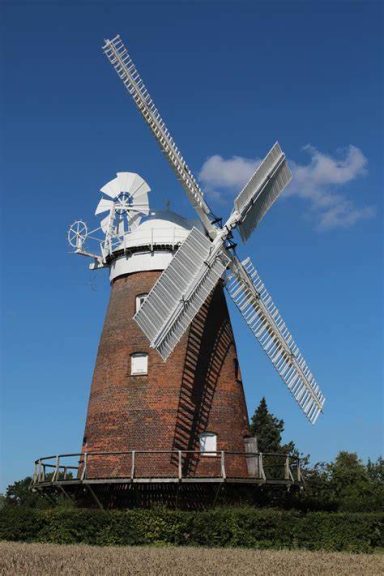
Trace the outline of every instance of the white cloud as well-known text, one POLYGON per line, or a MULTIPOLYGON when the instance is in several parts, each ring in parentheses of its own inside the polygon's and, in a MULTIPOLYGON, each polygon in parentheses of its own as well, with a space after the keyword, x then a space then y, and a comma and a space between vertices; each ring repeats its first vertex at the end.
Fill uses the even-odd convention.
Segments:
POLYGON ((366 174, 367 159, 359 148, 351 145, 339 153, 337 157, 333 157, 320 152, 312 146, 306 146, 305 150, 310 154, 310 162, 306 165, 300 165, 290 160, 290 164, 294 177, 292 183, 286 192, 286 196, 296 196, 307 200, 312 213, 316 216, 317 228, 322 230, 340 227, 349 227, 361 220, 371 218, 376 213, 372 206, 357 207, 340 189, 347 184, 366 174))
POLYGON ((213 155, 204 162, 199 174, 199 178, 207 192, 212 196, 219 197, 230 195, 235 192, 238 193, 246 182, 249 180, 256 168, 260 163, 260 159, 249 159, 238 156, 234 156, 228 160, 219 155, 213 155))
MULTIPOLYGON (((374 207, 370 206, 357 207, 341 190, 343 186, 366 174, 367 159, 359 148, 351 145, 334 156, 326 155, 309 145, 304 148, 310 155, 310 160, 308 164, 302 165, 292 161, 288 161, 293 173, 293 181, 285 193, 285 197, 300 197, 308 202, 310 212, 316 223, 316 227, 320 230, 352 226, 358 221, 373 217, 375 213, 374 207)), ((260 162, 259 159, 250 159, 234 156, 227 160, 216 154, 207 159, 203 165, 199 175, 201 181, 208 193, 218 198, 225 199, 230 195, 237 194, 250 177, 260 162)))
POLYGON ((375 208, 372 206, 368 206, 360 208, 356 208, 352 202, 345 200, 343 201, 339 201, 333 206, 328 208, 321 213, 318 226, 317 226, 319 230, 325 230, 335 228, 346 228, 350 227, 360 220, 371 219, 375 214, 375 208))

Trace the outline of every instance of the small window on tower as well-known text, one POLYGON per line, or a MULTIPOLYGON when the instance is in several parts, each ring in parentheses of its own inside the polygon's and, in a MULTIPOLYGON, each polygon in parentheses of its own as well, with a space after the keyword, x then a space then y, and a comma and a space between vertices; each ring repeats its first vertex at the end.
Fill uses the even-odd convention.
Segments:
POLYGON ((144 353, 135 353, 131 355, 131 375, 144 375, 148 373, 148 354, 144 353))
POLYGON ((200 442, 200 452, 207 456, 216 456, 217 444, 217 434, 208 432, 206 433, 200 434, 199 438, 200 442))
POLYGON ((148 295, 147 293, 143 293, 136 296, 136 305, 135 312, 137 313, 143 304, 145 300, 148 295))

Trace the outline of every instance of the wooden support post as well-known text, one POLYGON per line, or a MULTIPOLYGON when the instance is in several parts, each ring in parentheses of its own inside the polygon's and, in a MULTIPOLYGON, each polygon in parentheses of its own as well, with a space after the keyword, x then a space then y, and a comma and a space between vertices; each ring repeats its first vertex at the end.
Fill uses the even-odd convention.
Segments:
POLYGON ((57 503, 55 499, 56 498, 51 497, 45 490, 40 490, 42 489, 36 491, 45 498, 49 503, 55 507, 57 503))
POLYGON ((67 498, 72 502, 73 502, 73 498, 71 498, 71 497, 66 491, 61 484, 60 482, 58 485, 59 488, 62 492, 66 498, 67 498))
POLYGON ((101 503, 99 499, 96 495, 94 491, 88 483, 85 484, 87 488, 91 494, 96 503, 98 507, 102 510, 104 509, 102 504, 101 503))

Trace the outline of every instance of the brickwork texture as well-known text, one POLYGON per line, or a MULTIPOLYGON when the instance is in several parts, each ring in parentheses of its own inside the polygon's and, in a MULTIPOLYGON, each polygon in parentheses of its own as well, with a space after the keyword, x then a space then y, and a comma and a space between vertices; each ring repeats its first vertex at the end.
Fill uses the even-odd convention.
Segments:
MULTIPOLYGON (((182 451, 182 470, 184 476, 220 476, 220 457, 201 455, 186 451, 199 451, 199 434, 210 432, 217 434, 217 450, 244 453, 244 438, 249 436, 247 412, 234 339, 222 285, 218 285, 195 318, 190 327, 166 362, 150 347, 147 339, 133 320, 137 295, 149 292, 161 271, 136 272, 116 279, 112 284, 110 300, 99 345, 90 396, 82 451, 88 453, 87 477, 103 478, 128 477, 131 473, 131 455, 116 454, 107 456, 91 456, 95 451, 122 452, 135 450, 135 477, 168 477, 177 474, 179 459, 178 452, 151 454, 144 451, 182 451), (131 375, 131 355, 140 352, 148 353, 148 373, 144 375, 131 375)), ((247 477, 245 455, 227 455, 226 470, 228 476, 247 477)))

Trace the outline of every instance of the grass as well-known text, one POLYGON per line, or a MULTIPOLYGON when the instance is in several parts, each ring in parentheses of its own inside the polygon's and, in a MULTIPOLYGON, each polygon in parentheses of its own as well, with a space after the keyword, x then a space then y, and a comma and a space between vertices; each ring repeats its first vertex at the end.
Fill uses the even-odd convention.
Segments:
POLYGON ((70 576, 75 575, 88 576, 143 576, 257 576, 261 575, 278 576, 378 576, 384 574, 384 555, 376 554, 359 554, 297 551, 281 551, 236 549, 216 549, 185 547, 98 547, 83 545, 65 545, 9 542, 0 542, 0 576, 70 576))

